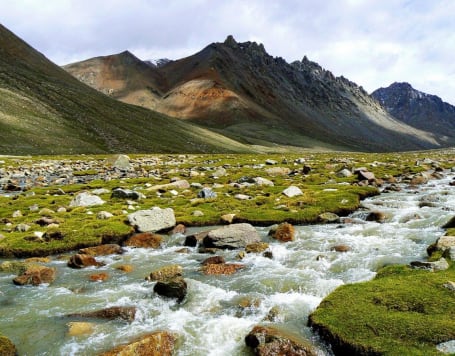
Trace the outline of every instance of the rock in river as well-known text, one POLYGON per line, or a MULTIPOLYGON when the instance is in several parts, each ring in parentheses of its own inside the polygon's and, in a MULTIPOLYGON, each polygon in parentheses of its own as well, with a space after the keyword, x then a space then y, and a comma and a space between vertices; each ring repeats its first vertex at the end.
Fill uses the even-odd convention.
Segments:
POLYGON ((118 346, 111 350, 100 355, 101 356, 118 356, 122 355, 149 356, 172 356, 174 353, 175 343, 177 339, 176 335, 165 331, 157 331, 150 334, 145 335, 135 341, 125 345, 118 346))
POLYGON ((260 242, 261 240, 259 235, 255 228, 251 224, 245 223, 235 224, 229 225, 210 231, 204 239, 203 243, 205 247, 212 247, 226 249, 234 249, 243 248, 252 243, 260 242))
POLYGON ((120 306, 113 306, 115 307, 110 307, 103 309, 89 312, 77 313, 66 315, 69 317, 95 318, 105 319, 112 320, 117 319, 121 319, 130 322, 134 321, 136 313, 136 307, 120 306))
POLYGON ((172 298, 176 298, 179 304, 185 297, 187 293, 187 284, 185 280, 180 276, 176 276, 176 277, 169 279, 157 282, 154 287, 154 292, 162 296, 172 298))
POLYGON ((13 279, 14 284, 19 285, 26 285, 30 284, 35 286, 44 283, 51 283, 55 280, 56 274, 56 270, 57 269, 38 265, 33 265, 28 268, 23 274, 13 279))

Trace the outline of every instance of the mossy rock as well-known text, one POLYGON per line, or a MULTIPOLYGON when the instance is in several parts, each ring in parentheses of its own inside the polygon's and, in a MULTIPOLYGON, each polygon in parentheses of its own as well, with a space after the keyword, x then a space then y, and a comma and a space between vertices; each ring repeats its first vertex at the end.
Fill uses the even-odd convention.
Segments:
POLYGON ((0 333, 0 355, 5 356, 15 356, 17 355, 17 351, 15 346, 11 341, 11 340, 4 336, 3 337, 0 333))
POLYGON ((447 282, 455 279, 455 270, 454 266, 445 271, 431 272, 411 269, 405 266, 389 266, 380 271, 374 280, 367 282, 342 286, 329 295, 310 316, 309 325, 331 344, 335 354, 378 355, 442 355, 435 347, 441 343, 455 339, 455 298, 452 291, 444 287, 447 282))

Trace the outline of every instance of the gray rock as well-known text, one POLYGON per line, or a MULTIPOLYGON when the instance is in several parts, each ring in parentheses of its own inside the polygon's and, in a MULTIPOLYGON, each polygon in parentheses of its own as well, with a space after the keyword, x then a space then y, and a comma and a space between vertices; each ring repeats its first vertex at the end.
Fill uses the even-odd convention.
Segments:
POLYGON ((318 216, 318 220, 323 223, 337 223, 340 221, 340 217, 336 214, 328 212, 324 213, 323 213, 318 216))
POLYGON ((204 247, 211 247, 227 249, 234 249, 243 248, 250 244, 260 242, 261 238, 255 228, 251 224, 243 223, 235 224, 229 225, 210 231, 203 241, 204 247))
POLYGON ((254 185, 255 184, 259 186, 274 186, 274 183, 270 180, 260 177, 255 177, 257 178, 253 178, 254 185))
POLYGON ((265 162, 266 165, 276 165, 277 163, 277 161, 271 159, 267 159, 265 162))
POLYGON ((203 199, 215 198, 217 197, 217 193, 215 192, 210 188, 204 188, 197 194, 198 198, 205 198, 203 199))
POLYGON ((222 177, 226 175, 227 173, 226 169, 222 167, 219 167, 212 175, 211 173, 211 177, 216 178, 222 177))
POLYGON ((427 262, 417 261, 411 262, 411 266, 415 268, 426 269, 433 271, 441 271, 449 269, 449 265, 445 258, 442 258, 437 261, 433 262, 427 262))
POLYGON ((336 173, 336 176, 340 178, 347 177, 353 176, 352 175, 351 171, 345 168, 341 170, 336 173))
POLYGON ((200 217, 205 215, 204 214, 203 212, 199 210, 196 210, 192 212, 192 215, 196 217, 200 217))
POLYGON ((242 194, 237 194, 233 197, 236 199, 241 200, 248 200, 252 199, 252 197, 248 195, 242 194))
POLYGON ((359 170, 356 172, 358 176, 359 181, 360 180, 366 180, 370 181, 375 179, 375 177, 374 173, 364 170, 359 170))
POLYGON ((443 256, 443 257, 448 258, 452 261, 455 261, 455 246, 452 246, 444 251, 443 256))
POLYGON ((31 227, 28 225, 23 223, 16 225, 15 231, 21 232, 25 232, 29 230, 31 227))
POLYGON ((69 206, 72 207, 86 207, 93 206, 102 205, 106 202, 99 197, 95 195, 93 195, 87 192, 84 192, 77 194, 75 198, 70 202, 69 206))
POLYGON ((170 228, 176 225, 176 221, 173 209, 169 208, 162 209, 157 207, 155 207, 149 210, 140 210, 136 212, 132 213, 128 215, 128 220, 131 225, 135 227, 138 232, 154 232, 169 228, 170 228))
POLYGON ((123 171, 127 171, 131 169, 132 167, 130 160, 130 158, 126 155, 117 155, 108 159, 107 162, 111 164, 113 168, 115 168, 123 171))
POLYGON ((100 189, 96 189, 92 190, 92 194, 98 195, 105 194, 106 194, 110 192, 111 191, 105 188, 98 188, 100 189))
POLYGON ((454 354, 455 352, 455 340, 451 340, 446 342, 438 344, 436 347, 438 351, 439 351, 446 354, 454 354))
POLYGON ((190 183, 186 180, 177 180, 175 181, 170 183, 157 185, 147 188, 148 191, 157 191, 155 190, 165 191, 175 189, 186 189, 190 188, 190 183))
POLYGON ((303 195, 303 193, 300 188, 299 188, 295 186, 291 186, 287 188, 281 193, 291 198, 296 196, 303 195))
POLYGON ((144 196, 143 195, 135 191, 129 189, 117 188, 112 191, 111 198, 116 198, 127 199, 138 200, 142 198, 144 196))
POLYGON ((109 212, 105 211, 101 211, 97 213, 97 219, 104 220, 106 220, 114 216, 113 215, 113 214, 109 212))
POLYGON ((436 248, 439 250, 444 251, 452 247, 455 247, 455 236, 444 236, 446 235, 439 237, 437 241, 436 242, 436 248))
POLYGON ((446 289, 448 289, 452 291, 455 291, 455 282, 449 281, 443 285, 446 289))

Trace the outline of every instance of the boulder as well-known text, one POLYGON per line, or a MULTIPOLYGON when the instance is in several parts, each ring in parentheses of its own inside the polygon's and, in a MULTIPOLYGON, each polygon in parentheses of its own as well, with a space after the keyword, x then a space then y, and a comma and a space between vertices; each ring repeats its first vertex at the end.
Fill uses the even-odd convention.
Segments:
POLYGON ((120 265, 116 267, 114 267, 118 270, 122 271, 126 273, 129 273, 133 271, 134 269, 135 268, 131 265, 127 264, 123 264, 121 265, 120 265))
POLYGON ((272 167, 265 170, 266 173, 271 176, 284 176, 288 175, 291 171, 289 168, 285 167, 272 167))
POLYGON ((318 221, 322 223, 337 223, 340 221, 340 217, 336 214, 330 212, 326 212, 319 215, 318 216, 318 221))
POLYGON ((151 272, 148 278, 149 280, 156 281, 162 281, 173 278, 179 276, 181 277, 183 274, 183 268, 179 265, 167 265, 155 270, 151 272))
POLYGON ((182 302, 185 297, 187 293, 187 284, 185 280, 181 276, 177 276, 170 279, 159 281, 155 284, 154 288, 154 292, 161 296, 172 298, 176 298, 178 303, 182 302))
POLYGON ((179 224, 173 228, 170 233, 170 235, 174 235, 179 234, 184 235, 186 233, 186 229, 185 225, 181 224, 179 224))
POLYGON ((143 198, 143 194, 137 192, 129 189, 117 188, 116 188, 112 191, 111 198, 129 199, 134 200, 139 200, 139 199, 143 198))
POLYGON ((149 232, 142 232, 144 233, 139 233, 134 235, 130 237, 124 242, 124 246, 143 248, 159 248, 162 242, 162 236, 149 232))
POLYGON ((36 265, 27 268, 25 272, 21 275, 13 279, 13 283, 17 285, 28 285, 30 284, 35 286, 39 285, 43 283, 51 283, 55 280, 56 276, 56 269, 44 266, 36 265))
POLYGON ((259 186, 274 186, 274 183, 272 181, 265 178, 260 177, 256 177, 252 179, 254 183, 255 184, 259 186))
POLYGON ((303 195, 303 193, 300 188, 299 188, 295 186, 291 186, 282 191, 282 195, 283 194, 290 198, 301 195, 303 195))
POLYGON ((202 267, 201 270, 204 274, 209 275, 230 275, 235 273, 240 269, 244 268, 245 266, 241 264, 225 263, 220 263, 216 264, 212 263, 213 264, 207 264, 202 267))
POLYGON ((225 261, 224 257, 220 256, 212 256, 207 258, 203 261, 200 263, 204 266, 210 264, 221 264, 225 263, 225 261))
POLYGON ((85 248, 78 250, 79 254, 84 254, 94 256, 104 256, 114 254, 121 254, 125 251, 119 245, 115 244, 105 244, 97 246, 85 248))
POLYGON ((352 175, 352 172, 346 168, 345 168, 341 170, 336 173, 336 176, 340 178, 344 178, 353 176, 352 175))
POLYGON ((317 354, 310 344, 304 340, 299 339, 297 336, 291 335, 272 326, 255 326, 248 334, 245 338, 245 342, 247 346, 253 349, 256 355, 263 356, 289 355, 296 356, 316 356, 317 354))
POLYGON ((249 244, 261 241, 259 234, 251 224, 243 223, 238 224, 232 224, 210 231, 203 240, 204 247, 211 247, 225 249, 234 249, 243 248, 249 244))
POLYGON ((217 197, 217 193, 215 192, 210 188, 203 188, 203 189, 199 191, 197 197, 200 198, 206 199, 215 198, 217 197))
POLYGON ((18 355, 17 350, 15 346, 11 341, 11 340, 4 336, 0 334, 0 354, 3 356, 14 356, 18 355))
POLYGON ((120 319, 129 322, 133 322, 136 314, 136 307, 120 306, 115 306, 99 310, 89 312, 77 313, 66 315, 69 317, 91 318, 95 318, 111 320, 120 319))
POLYGON ((341 245, 336 245, 331 248, 331 250, 338 252, 347 252, 351 251, 351 247, 348 246, 343 244, 339 244, 341 245))
POLYGON ((187 180, 176 180, 176 181, 169 183, 165 184, 157 185, 147 188, 148 191, 158 191, 156 190, 165 191, 175 189, 189 189, 191 186, 187 180))
POLYGON ((275 230, 268 234, 273 238, 283 242, 293 241, 295 238, 295 228, 290 224, 285 222, 278 225, 275 230))
POLYGON ((265 242, 260 242, 256 243, 248 244, 245 248, 245 252, 248 253, 260 253, 265 251, 269 248, 269 244, 265 242))
POLYGON ((89 277, 89 280, 95 282, 101 282, 106 281, 109 277, 108 273, 104 272, 100 272, 100 273, 91 274, 89 277))
POLYGON ((97 261, 96 260, 93 256, 86 254, 77 254, 72 256, 71 257, 67 263, 68 267, 69 267, 78 269, 91 266, 97 266, 95 267, 103 266, 104 264, 97 261))
POLYGON ((77 194, 70 203, 69 206, 72 207, 86 207, 102 205, 106 202, 99 197, 100 196, 89 194, 91 193, 86 192, 82 192, 82 193, 77 194))
POLYGON ((70 322, 66 324, 68 329, 67 334, 69 336, 77 336, 88 335, 93 333, 95 324, 90 322, 70 322))
POLYGON ((222 167, 219 167, 216 171, 211 174, 212 179, 213 178, 217 178, 225 176, 227 173, 226 169, 222 167))
POLYGON ((386 219, 386 214, 382 212, 377 211, 373 211, 369 213, 368 214, 365 219, 367 221, 375 221, 373 222, 383 223, 386 219))
POLYGON ((111 165, 112 167, 122 171, 127 171, 131 169, 132 167, 132 163, 131 165, 130 158, 126 155, 120 154, 111 157, 106 160, 106 163, 111 165))
POLYGON ((242 194, 237 194, 233 196, 235 197, 233 198, 240 200, 248 200, 252 199, 252 197, 248 195, 242 194))
POLYGON ((444 251, 452 247, 455 247, 455 236, 449 236, 444 235, 444 236, 439 237, 437 241, 436 242, 436 249, 442 251, 444 251))
POLYGON ((221 216, 221 221, 228 224, 232 224, 236 215, 236 214, 231 213, 233 214, 225 214, 221 216))
POLYGON ((124 356, 128 355, 143 356, 172 356, 174 353, 175 343, 177 339, 177 335, 164 331, 157 331, 150 334, 145 335, 134 341, 128 344, 115 347, 115 348, 100 355, 101 356, 124 356))
POLYGON ((374 173, 364 170, 360 169, 359 170, 355 170, 355 172, 357 175, 359 180, 375 181, 375 177, 374 173))
POLYGON ((428 262, 416 261, 410 263, 411 267, 421 269, 427 269, 433 271, 443 271, 448 269, 449 265, 446 259, 442 258, 437 261, 432 262, 428 262))
POLYGON ((169 208, 162 209, 157 207, 147 210, 140 210, 136 212, 132 213, 128 215, 128 220, 130 224, 135 227, 138 232, 154 232, 173 227, 176 225, 176 221, 173 209, 169 208))
POLYGON ((276 160, 268 159, 265 161, 266 166, 267 165, 276 165, 278 162, 276 160))

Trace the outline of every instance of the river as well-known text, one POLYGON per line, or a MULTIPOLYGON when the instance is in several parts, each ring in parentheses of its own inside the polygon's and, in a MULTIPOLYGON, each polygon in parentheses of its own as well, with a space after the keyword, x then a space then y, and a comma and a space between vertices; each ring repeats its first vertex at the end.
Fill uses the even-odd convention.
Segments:
MULTIPOLYGON (((363 221, 367 213, 360 211, 350 215, 354 223, 323 225, 296 226, 297 235, 295 241, 286 243, 277 242, 267 237, 268 228, 257 227, 264 241, 268 241, 274 258, 266 258, 259 254, 249 254, 241 261, 247 266, 232 276, 205 276, 200 271, 200 262, 210 255, 198 253, 196 248, 190 248, 190 253, 176 253, 182 247, 184 236, 167 237, 165 244, 161 249, 127 249, 126 254, 96 258, 107 264, 103 267, 74 270, 67 267, 65 259, 54 257, 49 265, 57 268, 58 277, 53 284, 36 287, 19 287, 12 284, 12 274, 0 273, 0 318, 1 332, 15 343, 20 355, 94 355, 142 334, 156 330, 170 330, 180 335, 176 355, 230 355, 249 355, 253 353, 244 346, 244 338, 254 325, 263 322, 273 307, 278 311, 274 323, 308 339, 315 345, 320 355, 331 355, 330 350, 319 343, 317 338, 306 325, 308 316, 331 291, 343 284, 371 280, 380 266, 426 259, 426 247, 444 233, 440 227, 455 214, 455 190, 448 185, 455 175, 451 174, 440 180, 434 180, 416 189, 404 186, 400 192, 385 193, 365 200, 362 205, 368 209, 385 213, 388 217, 385 223, 363 221), (133 323, 95 320, 94 332, 86 336, 68 336, 66 323, 75 319, 63 317, 67 314, 101 309, 112 306, 134 306, 138 309, 133 323), (188 284, 188 294, 181 305, 153 294, 153 283, 144 279, 152 270, 168 264, 180 264, 184 269, 184 277, 188 284), (106 282, 89 282, 88 275, 105 271, 111 276, 106 282), (121 264, 134 265, 134 272, 124 273, 113 268, 121 264), (420 200, 431 194, 433 206, 419 207, 420 200), (349 252, 334 252, 331 247, 342 244, 349 246, 349 252), (238 304, 252 304, 243 308, 238 304)), ((226 251, 221 253, 228 262, 236 262, 237 251, 226 251)), ((191 228, 190 233, 201 229, 191 228)))

